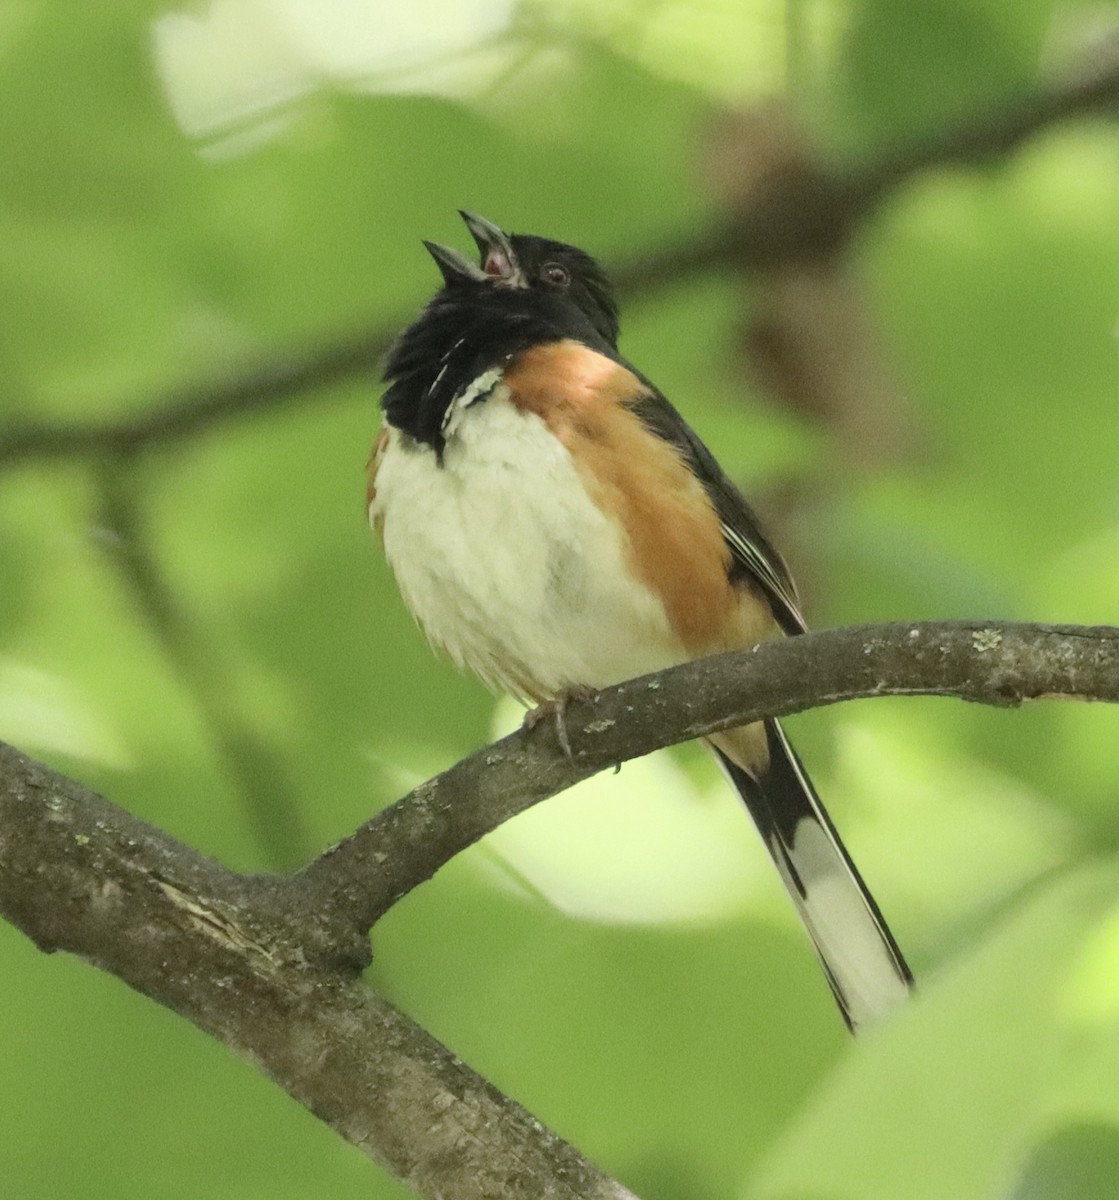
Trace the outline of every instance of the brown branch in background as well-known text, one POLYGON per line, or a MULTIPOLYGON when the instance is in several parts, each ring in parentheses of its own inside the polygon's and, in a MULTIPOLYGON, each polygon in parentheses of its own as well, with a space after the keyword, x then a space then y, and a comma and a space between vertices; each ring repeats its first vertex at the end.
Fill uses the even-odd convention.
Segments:
POLYGON ((1052 85, 893 148, 870 161, 831 168, 808 162, 802 155, 796 168, 770 173, 767 187, 753 196, 716 229, 698 232, 693 238, 618 267, 613 276, 625 291, 646 291, 673 284, 696 273, 720 267, 765 270, 790 263, 824 261, 841 251, 859 226, 887 199, 921 172, 943 167, 980 165, 1009 154, 1046 129, 1077 117, 1112 116, 1119 105, 1119 63, 1114 56, 1091 75, 1052 85))
POLYGON ((483 1200, 625 1200, 629 1193, 361 983, 356 975, 370 958, 366 930, 394 901, 502 821, 580 778, 656 748, 752 720, 852 698, 896 694, 942 695, 1007 706, 1046 694, 1119 701, 1119 629, 968 623, 871 626, 819 632, 696 663, 607 689, 590 701, 572 703, 566 715, 574 756, 568 760, 548 721, 489 746, 418 789, 292 878, 237 875, 0 742, 0 912, 44 950, 65 950, 89 960, 247 1056, 333 1129, 426 1197, 483 1200))
POLYGON ((844 189, 848 197, 847 206, 854 219, 876 208, 901 183, 926 170, 953 166, 980 165, 1010 154, 1043 131, 1071 119, 1093 115, 1114 118, 1119 107, 1119 46, 1099 39, 1099 61, 1070 78, 1042 90, 1022 96, 981 120, 968 119, 900 146, 848 177, 844 189))
MULTIPOLYGON (((614 276, 623 293, 649 293, 713 269, 766 271, 782 265, 824 262, 834 257, 879 205, 916 175, 932 168, 979 164, 1010 153, 1039 132, 1073 118, 1110 114, 1119 103, 1119 63, 1112 58, 1093 74, 1052 85, 946 129, 910 141, 864 163, 831 169, 806 160, 791 170, 773 173, 765 189, 729 213, 724 222, 614 267, 614 276)), ((303 355, 269 359, 227 382, 212 380, 201 386, 129 407, 141 415, 95 425, 29 421, 10 424, 0 432, 0 465, 31 459, 160 447, 203 434, 230 419, 270 412, 345 379, 370 376, 401 322, 303 355)))
POLYGON ((914 178, 930 170, 981 164, 1009 155, 1035 135, 1065 120, 1092 115, 1114 117, 1119 106, 1119 53, 1115 44, 1100 43, 1091 67, 1050 86, 894 147, 860 164, 826 165, 786 109, 772 103, 726 118, 713 133, 704 170, 709 186, 731 215, 723 229, 701 235, 689 246, 679 247, 646 274, 640 264, 625 279, 635 285, 696 269, 727 268, 752 273, 751 315, 745 321, 740 344, 745 365, 765 393, 791 411, 825 426, 835 449, 836 479, 816 474, 815 491, 851 481, 851 468, 903 457, 920 439, 875 333, 875 327, 844 253, 857 232, 882 204, 914 178))
MULTIPOLYGON (((809 605, 813 581, 826 575, 817 560, 823 543, 818 537, 803 538, 804 520, 811 529, 813 513, 837 511, 865 468, 910 458, 921 442, 919 418, 911 410, 884 351, 850 255, 833 252, 829 244, 817 257, 787 258, 751 272, 748 301, 739 306, 737 328, 731 336, 731 367, 739 378, 753 382, 752 395, 791 414, 800 425, 815 427, 827 437, 828 453, 808 469, 765 480, 765 490, 752 486, 753 502, 808 584, 809 605)), ((816 152, 785 106, 770 104, 718 120, 709 135, 703 170, 708 186, 728 211, 751 212, 792 179, 812 180, 817 175, 816 152)))
POLYGON ((136 415, 97 424, 26 421, 11 422, 0 428, 0 467, 6 462, 93 454, 118 455, 172 444, 201 436, 230 420, 256 415, 268 415, 317 393, 325 397, 325 388, 350 379, 373 376, 396 331, 376 330, 302 353, 276 353, 226 380, 213 379, 144 401, 131 410, 136 415))

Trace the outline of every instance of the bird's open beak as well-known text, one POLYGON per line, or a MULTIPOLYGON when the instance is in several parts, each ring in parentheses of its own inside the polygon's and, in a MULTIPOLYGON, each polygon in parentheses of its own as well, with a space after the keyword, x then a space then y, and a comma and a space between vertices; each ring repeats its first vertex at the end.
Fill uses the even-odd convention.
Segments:
POLYGON ((435 260, 448 287, 465 282, 481 282, 488 281, 517 286, 523 282, 517 258, 508 235, 497 226, 479 215, 460 210, 460 213, 479 249, 481 264, 476 266, 458 251, 436 242, 425 241, 424 244, 435 260))
POLYGON ((474 239, 481 255, 481 268, 485 275, 500 282, 513 283, 519 281, 520 273, 519 265, 508 235, 495 224, 480 216, 460 209, 461 216, 474 239))
POLYGON ((489 278, 484 270, 470 261, 458 251, 438 243, 425 240, 423 244, 435 260, 442 274, 446 285, 451 286, 465 282, 484 282, 489 278))

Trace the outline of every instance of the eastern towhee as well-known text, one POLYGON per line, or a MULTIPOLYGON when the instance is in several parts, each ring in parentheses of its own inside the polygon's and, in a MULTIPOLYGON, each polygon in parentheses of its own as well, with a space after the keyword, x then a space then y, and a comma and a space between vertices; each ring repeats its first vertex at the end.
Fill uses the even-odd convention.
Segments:
MULTIPOLYGON (((482 254, 480 267, 448 247, 428 242, 445 284, 392 349, 385 369, 384 422, 370 463, 369 512, 405 601, 430 641, 495 689, 539 705, 709 655, 804 631, 795 586, 743 497, 667 399, 618 353, 619 318, 609 283, 593 258, 572 246, 535 236, 509 235, 479 216, 462 214, 482 254)), ((707 738, 761 834, 812 941, 844 1018, 853 1030, 885 1013, 904 998, 913 981, 904 958, 776 719, 707 738)))

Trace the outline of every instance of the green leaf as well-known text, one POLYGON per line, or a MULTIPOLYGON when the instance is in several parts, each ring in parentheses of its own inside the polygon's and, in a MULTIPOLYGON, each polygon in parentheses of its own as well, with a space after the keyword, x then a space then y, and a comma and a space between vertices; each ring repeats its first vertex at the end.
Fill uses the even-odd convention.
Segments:
POLYGON ((852 1049, 830 1079, 778 1141, 746 1194, 753 1200, 787 1200, 792 1196, 839 1200, 884 1200, 888 1198, 980 1200, 1004 1192, 1049 1105, 1057 1079, 1079 1055, 1081 1036, 1067 1010, 1067 987, 1091 933, 1113 904, 1119 871, 1111 865, 1089 867, 1054 881, 940 976, 925 982, 916 1003, 885 1028, 852 1049))

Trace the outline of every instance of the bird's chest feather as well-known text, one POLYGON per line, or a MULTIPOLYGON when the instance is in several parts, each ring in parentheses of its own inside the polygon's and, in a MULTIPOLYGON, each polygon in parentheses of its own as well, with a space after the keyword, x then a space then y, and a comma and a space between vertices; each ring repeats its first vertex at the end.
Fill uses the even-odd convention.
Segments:
POLYGON ((378 457, 370 516, 382 533, 385 550, 405 601, 431 641, 493 686, 530 700, 546 699, 574 686, 600 687, 689 658, 660 598, 639 575, 627 532, 617 518, 594 502, 568 448, 539 415, 513 406, 506 385, 498 383, 487 399, 451 415, 441 464, 433 450, 390 429, 378 457))

